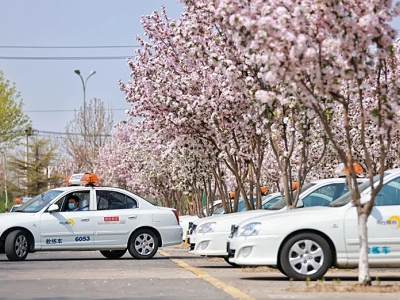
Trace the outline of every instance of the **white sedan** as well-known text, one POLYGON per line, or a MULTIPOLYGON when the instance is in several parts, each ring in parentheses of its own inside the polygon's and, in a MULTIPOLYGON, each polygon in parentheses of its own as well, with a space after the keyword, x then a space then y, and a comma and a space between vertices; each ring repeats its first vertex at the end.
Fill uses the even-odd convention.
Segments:
MULTIPOLYGON (((183 238, 182 236, 183 241, 185 241, 187 237, 187 233, 188 227, 190 222, 193 222, 199 219, 200 218, 196 215, 181 215, 180 217, 179 215, 179 220, 180 224, 183 229, 183 238)), ((222 205, 222 201, 220 200, 215 200, 213 203, 213 212, 214 212, 219 209, 222 205)), ((204 207, 203 210, 203 214, 205 215, 207 214, 206 207, 204 207)), ((210 206, 211 208, 211 203, 210 206)))
POLYGON ((157 207, 138 196, 120 188, 85 186, 72 186, 53 189, 31 199, 12 213, 6 213, 0 214, 0 253, 5 253, 9 260, 24 260, 30 252, 43 251, 78 250, 99 250, 106 258, 117 259, 124 255, 128 251, 136 259, 147 259, 152 257, 156 254, 158 247, 176 245, 182 243, 182 229, 179 223, 178 214, 175 209, 157 207), (79 211, 68 211, 68 203, 71 196, 79 197, 79 211))
MULTIPOLYGON (((231 231, 231 226, 249 218, 255 218, 286 210, 286 203, 284 198, 282 198, 280 193, 276 193, 271 196, 270 200, 276 202, 265 209, 235 213, 225 215, 209 217, 198 220, 193 223, 189 232, 190 253, 207 256, 223 257, 229 263, 235 266, 236 262, 228 260, 228 254, 226 245, 226 241, 231 231)), ((299 197, 298 207, 327 206, 334 200, 346 193, 348 189, 345 183, 346 178, 333 178, 314 181, 307 184, 303 187, 302 192, 299 197)), ((359 178, 359 183, 365 182, 366 178, 359 178)))
MULTIPOLYGON (((264 265, 278 268, 281 272, 289 277, 297 280, 316 279, 322 278, 331 266, 339 268, 350 268, 357 267, 359 259, 359 242, 357 220, 357 208, 352 204, 350 192, 335 201, 328 207, 315 207, 288 211, 262 217, 247 219, 232 227, 232 231, 227 243, 230 262, 243 266, 257 266, 264 265)), ((400 267, 400 169, 387 170, 384 175, 384 184, 375 201, 375 205, 368 220, 369 266, 376 267, 400 267)), ((369 181, 359 186, 362 204, 369 201, 371 191, 369 181)), ((376 176, 373 179, 376 185, 380 177, 376 176)))

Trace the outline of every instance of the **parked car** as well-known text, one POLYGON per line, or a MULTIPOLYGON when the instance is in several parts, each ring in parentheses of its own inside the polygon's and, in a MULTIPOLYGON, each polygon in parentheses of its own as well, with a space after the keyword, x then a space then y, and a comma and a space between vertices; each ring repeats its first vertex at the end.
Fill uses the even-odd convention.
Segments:
MULTIPOLYGON (((352 268, 357 267, 359 259, 358 217, 357 209, 353 203, 350 193, 346 193, 328 206, 322 207, 311 207, 298 210, 291 210, 244 220, 233 226, 226 245, 230 262, 242 266, 268 266, 276 268, 289 277, 298 280, 315 280, 323 277, 330 267, 343 268, 352 268)), ((400 267, 400 169, 393 169, 384 172, 384 185, 376 197, 375 203, 367 223, 368 231, 368 249, 369 263, 371 267, 400 267)), ((370 200, 371 194, 370 182, 366 181, 358 187, 361 194, 361 203, 366 203, 370 200)), ((379 175, 373 178, 374 185, 378 185, 379 175)))
POLYGON ((178 212, 174 209, 155 206, 138 196, 123 189, 111 187, 98 187, 93 184, 99 180, 94 174, 75 174, 68 179, 71 186, 51 189, 33 198, 9 214, 0 214, 0 253, 5 253, 9 260, 24 260, 30 252, 41 251, 90 250, 99 250, 103 256, 112 259, 120 258, 128 251, 135 259, 148 259, 154 256, 159 247, 181 244, 182 238, 182 228, 179 224, 178 212), (79 200, 79 211, 71 211, 67 208, 70 196, 77 196, 79 200))
MULTIPOLYGON (((196 215, 182 215, 184 216, 179 216, 179 222, 181 226, 183 229, 183 235, 182 237, 184 242, 186 240, 187 236, 187 229, 190 223, 200 218, 196 215)), ((213 203, 213 212, 217 211, 222 204, 222 201, 220 200, 215 200, 213 203)), ((206 215, 207 213, 206 211, 206 207, 204 207, 203 210, 203 214, 206 215)), ((211 205, 210 203, 210 207, 211 209, 211 205)))
MULTIPOLYGON (((232 224, 238 223, 251 217, 257 219, 287 209, 285 200, 279 192, 273 196, 277 201, 265 210, 258 210, 239 213, 228 214, 223 216, 203 218, 195 222, 189 232, 190 246, 189 252, 194 254, 208 256, 222 257, 230 264, 236 266, 236 262, 228 260, 228 254, 226 244, 226 240, 229 236, 232 224)), ((302 190, 296 207, 328 206, 333 201, 348 191, 345 178, 333 178, 314 181, 305 185, 302 190)), ((367 180, 364 178, 359 178, 357 182, 361 183, 367 180)))

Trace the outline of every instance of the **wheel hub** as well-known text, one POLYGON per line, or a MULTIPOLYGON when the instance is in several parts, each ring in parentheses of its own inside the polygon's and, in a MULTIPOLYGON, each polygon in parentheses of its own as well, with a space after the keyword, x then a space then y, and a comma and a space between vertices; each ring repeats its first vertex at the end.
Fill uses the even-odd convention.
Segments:
POLYGON ((311 240, 299 240, 290 248, 289 255, 289 263, 293 270, 300 274, 305 275, 310 275, 314 274, 320 270, 323 264, 324 260, 324 254, 321 246, 317 243, 311 240))
POLYGON ((145 233, 138 236, 135 241, 135 248, 138 253, 145 256, 148 255, 150 255, 153 251, 155 247, 155 245, 153 237, 150 235, 145 233))

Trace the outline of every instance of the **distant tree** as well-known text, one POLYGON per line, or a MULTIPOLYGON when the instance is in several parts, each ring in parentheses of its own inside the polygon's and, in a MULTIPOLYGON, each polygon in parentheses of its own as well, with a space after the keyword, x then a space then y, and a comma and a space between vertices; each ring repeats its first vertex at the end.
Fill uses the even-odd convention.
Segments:
POLYGON ((61 178, 60 176, 52 172, 50 168, 54 163, 55 155, 55 146, 51 144, 51 141, 47 139, 35 138, 34 137, 33 142, 29 143, 27 157, 25 151, 20 151, 14 155, 10 155, 10 158, 8 162, 8 167, 12 172, 12 176, 17 179, 19 179, 20 193, 30 196, 33 196, 39 194, 48 189, 57 186, 59 186, 61 178))
POLYGON ((5 147, 9 147, 19 141, 22 135, 24 135, 24 131, 30 123, 28 116, 24 114, 22 110, 23 102, 18 91, 16 89, 15 84, 10 83, 10 81, 4 78, 3 74, 0 70, 0 149, 4 149, 5 147))
POLYGON ((99 148, 105 145, 109 139, 113 128, 113 116, 112 112, 106 109, 103 101, 95 98, 91 100, 90 99, 85 112, 83 106, 79 111, 75 113, 74 119, 67 124, 66 128, 67 136, 67 140, 64 146, 71 161, 76 168, 83 172, 90 172, 94 170, 94 162, 98 152, 99 148))

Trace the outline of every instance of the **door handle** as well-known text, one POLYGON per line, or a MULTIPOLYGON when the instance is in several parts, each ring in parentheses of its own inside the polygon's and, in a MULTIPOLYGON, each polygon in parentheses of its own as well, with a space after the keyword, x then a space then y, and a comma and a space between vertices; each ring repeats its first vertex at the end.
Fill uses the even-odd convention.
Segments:
POLYGON ((129 219, 136 219, 137 217, 137 215, 132 215, 127 218, 129 219))
POLYGON ((87 222, 91 219, 88 217, 84 217, 86 218, 81 218, 81 221, 83 222, 87 222))

